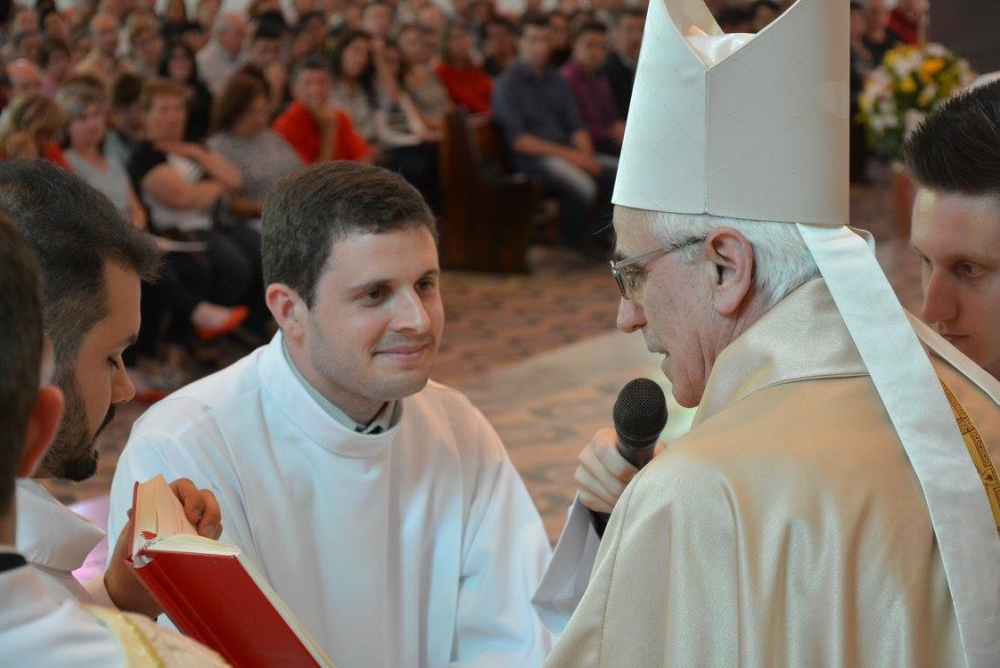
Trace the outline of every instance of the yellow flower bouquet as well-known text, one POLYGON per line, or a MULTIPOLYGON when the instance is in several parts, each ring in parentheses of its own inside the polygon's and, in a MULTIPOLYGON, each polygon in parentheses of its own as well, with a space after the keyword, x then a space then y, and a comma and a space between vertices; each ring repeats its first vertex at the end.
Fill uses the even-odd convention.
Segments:
POLYGON ((904 141, 934 108, 970 84, 976 78, 976 74, 965 59, 958 57, 943 45, 931 43, 922 46, 900 45, 887 52, 880 66, 870 72, 858 100, 860 109, 859 116, 866 126, 869 145, 878 156, 894 161, 900 157, 904 141))

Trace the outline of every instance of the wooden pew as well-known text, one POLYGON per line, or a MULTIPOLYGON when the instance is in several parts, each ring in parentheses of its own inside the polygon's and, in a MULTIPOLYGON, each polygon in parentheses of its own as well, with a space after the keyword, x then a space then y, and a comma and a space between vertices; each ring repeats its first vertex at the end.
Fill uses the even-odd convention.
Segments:
POLYGON ((491 119, 471 118, 464 111, 456 110, 446 117, 440 153, 440 177, 443 205, 443 218, 440 225, 442 267, 454 269, 503 272, 527 272, 526 253, 539 220, 540 200, 538 187, 524 174, 512 173, 499 129, 491 119))

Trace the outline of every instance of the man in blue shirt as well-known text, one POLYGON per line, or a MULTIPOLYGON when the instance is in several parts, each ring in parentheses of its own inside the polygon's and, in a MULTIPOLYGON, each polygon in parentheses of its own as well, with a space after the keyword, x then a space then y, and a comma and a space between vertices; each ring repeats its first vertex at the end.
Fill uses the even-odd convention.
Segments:
POLYGON ((519 45, 519 60, 497 79, 492 101, 494 114, 512 151, 515 167, 538 178, 546 190, 556 196, 560 202, 561 238, 563 244, 590 257, 603 255, 611 221, 610 197, 617 166, 616 158, 595 153, 592 139, 583 126, 569 85, 549 63, 551 48, 549 29, 544 18, 530 16, 523 22, 519 45))

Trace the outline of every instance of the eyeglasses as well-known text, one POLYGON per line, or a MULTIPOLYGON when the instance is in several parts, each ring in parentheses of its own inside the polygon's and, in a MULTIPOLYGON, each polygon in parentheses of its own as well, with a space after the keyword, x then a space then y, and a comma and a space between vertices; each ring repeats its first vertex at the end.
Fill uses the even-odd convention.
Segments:
POLYGON ((681 248, 703 242, 706 237, 691 238, 668 245, 656 250, 640 255, 615 261, 613 260, 609 262, 612 274, 616 281, 621 292, 623 299, 629 300, 639 286, 639 278, 644 272, 643 265, 660 256, 668 254, 681 248))

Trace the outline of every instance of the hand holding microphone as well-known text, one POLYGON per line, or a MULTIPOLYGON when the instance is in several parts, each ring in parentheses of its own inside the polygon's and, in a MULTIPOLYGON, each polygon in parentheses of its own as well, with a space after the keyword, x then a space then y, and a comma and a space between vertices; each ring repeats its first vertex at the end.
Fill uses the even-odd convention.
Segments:
POLYGON ((629 382, 619 394, 613 411, 614 429, 600 430, 579 456, 580 465, 574 477, 579 489, 581 502, 594 512, 595 527, 602 535, 607 518, 628 482, 654 456, 659 436, 665 425, 667 417, 665 397, 659 385, 648 379, 640 378, 629 382))

